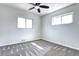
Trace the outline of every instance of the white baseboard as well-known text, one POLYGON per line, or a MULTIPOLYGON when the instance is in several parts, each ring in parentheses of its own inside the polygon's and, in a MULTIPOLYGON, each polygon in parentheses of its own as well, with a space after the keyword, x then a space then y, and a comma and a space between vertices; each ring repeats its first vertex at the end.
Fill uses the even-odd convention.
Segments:
POLYGON ((21 39, 25 41, 19 41, 13 42, 6 44, 2 43, 4 44, 0 44, 0 47, 3 46, 11 45, 20 43, 32 41, 40 39, 38 38, 33 38, 29 39, 28 40, 26 39, 21 39))
POLYGON ((53 43, 63 46, 73 49, 78 50, 79 52, 79 48, 78 48, 74 46, 73 47, 69 45, 60 43, 61 42, 51 41, 45 38, 42 38, 43 40, 53 43))

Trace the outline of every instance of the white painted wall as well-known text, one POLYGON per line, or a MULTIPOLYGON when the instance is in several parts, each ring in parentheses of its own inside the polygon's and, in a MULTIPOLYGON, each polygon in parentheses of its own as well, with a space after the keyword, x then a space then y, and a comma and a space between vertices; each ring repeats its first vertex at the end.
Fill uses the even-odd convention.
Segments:
POLYGON ((64 8, 51 13, 44 16, 42 16, 42 35, 44 36, 42 36, 44 40, 45 40, 59 44, 65 46, 72 48, 77 49, 79 50, 79 4, 74 4, 70 6, 64 8), (73 17, 73 23, 71 24, 63 25, 53 26, 51 25, 52 17, 53 16, 55 16, 67 13, 69 12, 74 12, 73 17))
POLYGON ((47 15, 45 15, 40 18, 41 17, 37 15, 32 13, 27 12, 27 11, 15 8, 11 8, 11 7, 3 5, 0 5, 0 46, 12 44, 23 42, 28 41, 34 40, 42 38, 45 40, 59 44, 69 47, 76 49, 78 49, 79 51, 79 25, 78 27, 79 23, 79 4, 74 4, 74 5, 67 7, 64 8, 51 13, 47 15), (52 16, 60 15, 66 13, 71 12, 73 11, 74 13, 73 18, 74 22, 72 24, 64 25, 52 26, 51 23, 52 16), (17 17, 19 16, 33 19, 33 29, 19 29, 16 27, 17 23, 17 17), (25 41, 22 41, 23 40, 25 41))
POLYGON ((40 17, 38 15, 31 13, 27 12, 27 11, 15 8, 14 8, 7 6, 1 4, 0 7, 0 46, 11 44, 19 43, 22 42, 34 40, 39 39, 40 35, 40 17), (17 17, 19 16, 28 18, 33 19, 33 28, 31 29, 19 29, 16 27, 17 23, 17 17))

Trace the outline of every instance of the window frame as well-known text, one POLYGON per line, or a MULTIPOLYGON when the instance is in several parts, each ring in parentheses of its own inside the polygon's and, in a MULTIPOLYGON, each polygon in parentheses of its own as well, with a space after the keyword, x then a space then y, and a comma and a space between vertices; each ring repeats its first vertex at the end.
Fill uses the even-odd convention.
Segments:
MULTIPOLYGON (((60 17, 61 18, 60 16, 54 16, 56 17, 52 17, 52 23, 53 21, 52 25, 62 25, 60 24, 54 24, 54 18, 56 18, 60 17)), ((60 22, 62 21, 61 19, 60 22)))
MULTIPOLYGON (((19 28, 18 25, 18 19, 21 18, 26 19, 23 17, 18 17, 17 19, 16 26, 17 24, 16 28, 21 29, 25 29, 23 28, 19 28)), ((26 21, 26 20, 25 19, 25 21, 26 21)))
POLYGON ((54 21, 54 17, 60 17, 61 19, 61 24, 54 24, 56 25, 51 24, 54 26, 59 25, 64 25, 64 24, 62 24, 62 18, 63 16, 72 15, 72 23, 69 23, 65 24, 66 25, 74 23, 73 22, 73 14, 75 13, 71 12, 68 12, 70 13, 61 14, 63 15, 53 16, 52 19, 53 23, 54 21))
POLYGON ((30 29, 34 28, 33 27, 33 20, 31 19, 26 19, 25 22, 25 28, 30 29), (32 26, 31 24, 32 28, 27 28, 27 20, 31 20, 32 22, 32 26))
POLYGON ((61 20, 63 20, 62 17, 70 15, 72 15, 72 23, 64 23, 64 24, 62 22, 61 22, 63 25, 65 24, 67 25, 68 24, 72 24, 73 22, 73 12, 68 13, 64 14, 61 16, 61 20))
POLYGON ((26 24, 27 26, 27 18, 29 20, 29 18, 21 17, 17 17, 17 19, 16 26, 17 24, 16 28, 19 29, 32 29, 33 27, 33 20, 31 18, 30 20, 32 20, 32 28, 27 28, 26 24), (25 19, 25 28, 18 28, 18 18, 21 18, 25 19))

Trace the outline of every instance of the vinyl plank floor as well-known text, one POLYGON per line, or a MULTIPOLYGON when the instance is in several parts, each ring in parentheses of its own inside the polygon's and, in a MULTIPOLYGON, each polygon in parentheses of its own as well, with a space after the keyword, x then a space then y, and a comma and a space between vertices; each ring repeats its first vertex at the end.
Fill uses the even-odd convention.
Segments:
POLYGON ((17 44, 9 45, 0 47, 0 56, 79 56, 79 51, 77 50, 76 50, 66 47, 60 45, 54 44, 56 43, 51 43, 47 41, 43 40, 36 40, 34 41, 26 42, 17 44))

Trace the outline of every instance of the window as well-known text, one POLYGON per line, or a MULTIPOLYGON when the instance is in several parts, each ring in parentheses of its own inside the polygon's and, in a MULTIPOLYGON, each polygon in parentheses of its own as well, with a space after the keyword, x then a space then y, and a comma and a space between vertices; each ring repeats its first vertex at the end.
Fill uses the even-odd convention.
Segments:
POLYGON ((17 26, 17 28, 32 28, 32 20, 31 19, 27 19, 18 17, 17 26))
POLYGON ((26 28, 32 28, 32 20, 31 19, 27 19, 26 22, 26 28))
POLYGON ((69 24, 73 22, 73 18, 72 20, 73 14, 71 13, 67 13, 69 14, 62 15, 57 17, 57 16, 52 18, 52 25, 56 25, 65 24, 69 24))
POLYGON ((67 24, 72 23, 72 15, 65 15, 67 16, 62 16, 62 24, 67 24))
POLYGON ((25 28, 25 19, 23 18, 18 18, 18 22, 17 27, 20 28, 25 28))
POLYGON ((57 25, 61 24, 61 17, 54 17, 52 20, 52 25, 57 25))

